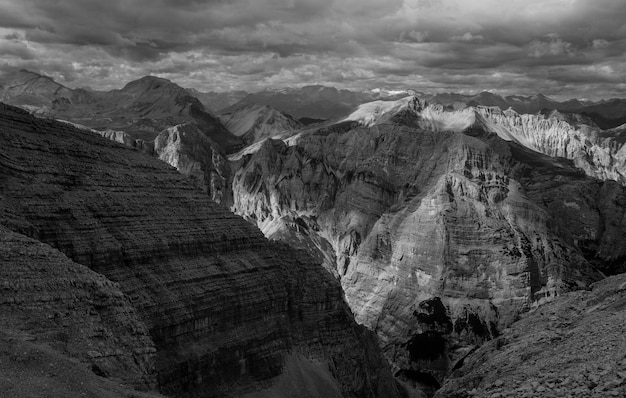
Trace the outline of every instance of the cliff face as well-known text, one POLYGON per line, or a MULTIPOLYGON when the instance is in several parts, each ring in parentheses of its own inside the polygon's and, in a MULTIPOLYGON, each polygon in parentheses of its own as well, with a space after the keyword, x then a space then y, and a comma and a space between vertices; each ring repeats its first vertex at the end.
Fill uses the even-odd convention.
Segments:
POLYGON ((522 312, 567 290, 581 288, 602 277, 593 265, 610 264, 612 272, 623 266, 624 253, 621 245, 611 246, 626 233, 625 218, 609 216, 623 201, 624 189, 617 184, 589 179, 568 161, 539 154, 514 143, 507 142, 477 122, 473 109, 448 115, 439 108, 412 107, 374 121, 371 128, 356 127, 352 121, 292 137, 285 142, 269 140, 255 152, 243 157, 233 182, 235 211, 258 224, 269 237, 284 238, 327 259, 328 268, 334 265, 356 319, 378 333, 384 351, 398 377, 436 389, 451 364, 478 343, 496 335, 522 312))
MULTIPOLYGON (((257 229, 212 202, 187 179, 158 160, 64 124, 34 118, 21 111, 2 105, 0 115, 2 146, 0 150, 0 224, 15 233, 23 234, 57 249, 74 263, 91 268, 90 278, 112 288, 111 296, 120 293, 119 306, 130 304, 144 329, 138 326, 134 339, 157 351, 146 351, 146 361, 154 359, 154 373, 139 365, 132 369, 142 377, 155 378, 160 392, 177 396, 224 396, 244 394, 271 388, 282 373, 298 385, 303 372, 285 372, 294 357, 301 366, 316 368, 318 382, 306 384, 310 394, 330 388, 318 380, 334 380, 335 391, 345 396, 397 396, 396 386, 369 332, 354 323, 338 283, 308 256, 281 245, 269 243, 257 229)), ((108 304, 106 310, 116 314, 116 307, 108 304)), ((16 284, 18 291, 27 288, 16 284)))
POLYGON ((584 170, 587 175, 604 180, 611 179, 626 184, 626 149, 621 142, 610 137, 603 138, 601 132, 597 127, 585 123, 572 116, 567 116, 554 112, 548 115, 536 114, 525 114, 521 115, 512 110, 502 111, 492 108, 477 107, 476 111, 479 116, 478 122, 484 124, 485 128, 497 134, 503 139, 515 142, 528 148, 552 157, 561 157, 573 160, 576 167, 584 170))

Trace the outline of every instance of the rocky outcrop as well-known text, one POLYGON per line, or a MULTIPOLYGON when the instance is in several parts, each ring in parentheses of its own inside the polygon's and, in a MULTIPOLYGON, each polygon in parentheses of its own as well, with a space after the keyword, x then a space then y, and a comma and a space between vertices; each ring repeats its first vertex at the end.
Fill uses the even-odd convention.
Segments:
POLYGON ((135 138, 126 132, 113 130, 95 130, 79 124, 60 120, 86 132, 98 134, 108 139, 157 157, 161 160, 174 167, 181 173, 191 178, 199 188, 205 191, 214 202, 227 206, 232 205, 232 196, 229 184, 231 174, 229 162, 226 161, 224 153, 220 150, 218 145, 214 142, 193 123, 174 126, 164 130, 152 141, 146 141, 135 138))
POLYGON ((267 138, 274 137, 289 136, 302 127, 301 124, 290 116, 267 106, 253 104, 231 109, 229 112, 221 114, 219 118, 222 122, 233 134, 244 139, 247 144, 252 144, 267 138))
POLYGON ((174 167, 181 173, 190 177, 196 181, 199 187, 206 191, 213 201, 228 206, 232 201, 231 191, 227 186, 230 179, 230 166, 217 144, 213 142, 197 127, 193 124, 184 124, 169 128, 160 133, 154 141, 154 151, 159 159, 174 167))
MULTIPOLYGON (((296 380, 303 372, 287 372, 293 383, 307 386, 308 394, 318 395, 332 387, 319 381, 334 380, 335 390, 352 397, 398 396, 398 390, 370 332, 355 324, 351 313, 345 303, 340 285, 310 257, 283 245, 269 243, 256 228, 211 201, 187 179, 155 158, 64 124, 35 118, 3 104, 0 108, 0 134, 3 144, 0 150, 0 224, 10 230, 54 247, 74 263, 88 267, 109 291, 122 293, 118 300, 120 306, 130 303, 138 318, 146 327, 156 352, 147 352, 154 357, 154 373, 159 391, 172 396, 230 396, 263 391, 278 382, 295 356, 302 367, 316 367, 318 378, 308 378, 308 385, 296 380)), ((18 283, 9 287, 24 291, 30 287, 18 283)), ((136 338, 142 340, 142 328, 136 338)))
POLYGON ((317 252, 320 257, 336 260, 334 271, 340 280, 357 321, 378 333, 381 345, 397 376, 409 382, 435 389, 452 364, 479 343, 495 336, 523 312, 566 291, 587 286, 603 277, 595 266, 614 272, 624 265, 622 245, 613 245, 626 231, 621 209, 615 219, 608 215, 621 207, 625 188, 613 182, 602 182, 585 176, 568 160, 551 158, 499 137, 470 109, 456 113, 444 112, 442 106, 411 107, 375 120, 369 128, 357 127, 351 119, 333 126, 299 134, 285 141, 266 141, 257 151, 244 156, 233 182, 235 212, 257 223, 268 237, 283 239, 289 235, 290 243, 317 252))
POLYGON ((450 377, 436 396, 441 398, 502 397, 621 397, 626 395, 626 353, 624 349, 623 331, 626 326, 626 276, 621 275, 608 278, 593 285, 590 291, 580 291, 569 293, 523 316, 500 336, 481 347, 456 364, 450 377))

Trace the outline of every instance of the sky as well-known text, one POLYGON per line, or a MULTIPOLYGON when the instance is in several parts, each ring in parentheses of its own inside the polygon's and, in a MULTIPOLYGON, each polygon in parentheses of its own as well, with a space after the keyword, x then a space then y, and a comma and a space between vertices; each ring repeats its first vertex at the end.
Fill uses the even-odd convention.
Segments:
POLYGON ((182 0, 0 0, 0 73, 24 68, 47 75, 67 86, 109 90, 146 75, 156 75, 202 91, 258 90, 315 84, 358 90, 383 89, 412 89, 429 93, 442 92, 474 93, 486 90, 503 95, 544 93, 558 99, 626 97, 626 0, 182 0))

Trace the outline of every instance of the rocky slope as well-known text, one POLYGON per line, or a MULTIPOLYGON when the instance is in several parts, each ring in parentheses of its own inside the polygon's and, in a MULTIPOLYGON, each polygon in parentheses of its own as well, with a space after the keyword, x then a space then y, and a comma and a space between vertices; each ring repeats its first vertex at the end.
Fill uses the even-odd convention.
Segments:
POLYGON ((626 276, 618 275, 604 280, 593 285, 590 291, 579 291, 566 294, 552 302, 533 311, 514 324, 499 337, 481 347, 457 364, 449 379, 436 396, 449 398, 490 397, 498 398, 509 397, 626 397, 626 355, 623 332, 626 326, 626 276))
MULTIPOLYGON (((36 354, 55 353, 60 356, 77 358, 88 365, 93 373, 143 390, 155 387, 154 360, 156 350, 147 328, 136 312, 127 296, 120 290, 118 285, 80 264, 74 262, 52 247, 0 226, 0 265, 2 285, 0 292, 0 319, 3 337, 26 345, 30 343, 36 354)), ((9 377, 2 371, 3 396, 7 393, 20 394, 24 377, 9 377)), ((19 353, 13 353, 14 357, 4 354, 2 359, 19 362, 19 353)), ((45 376, 42 385, 47 385, 45 376)), ((56 371, 53 367, 46 372, 56 371)))
POLYGON ((269 140, 242 159, 233 183, 235 211, 259 225, 268 237, 286 240, 317 254, 340 279, 348 301, 358 321, 378 333, 384 351, 398 377, 426 388, 436 389, 453 362, 467 353, 475 344, 494 337, 523 312, 566 291, 583 287, 603 277, 596 267, 615 273, 624 268, 625 250, 619 243, 626 231, 624 215, 624 188, 613 182, 603 182, 587 177, 568 160, 548 157, 509 140, 503 140, 481 114, 472 109, 451 113, 416 99, 406 100, 406 107, 368 118, 367 128, 358 125, 366 119, 349 117, 340 124, 301 133, 285 141, 269 140))
POLYGON ((242 138, 249 145, 271 137, 291 135, 303 126, 290 116, 267 106, 252 104, 254 105, 245 105, 222 114, 218 117, 224 125, 235 135, 242 138))
MULTIPOLYGON (((9 231, 9 239, 25 240, 17 246, 34 245, 63 266, 51 271, 52 280, 34 282, 47 268, 35 250, 23 249, 16 265, 27 267, 29 273, 8 269, 10 280, 3 282, 11 297, 25 297, 33 287, 37 292, 34 309, 10 298, 3 301, 1 314, 53 314, 53 318, 33 327, 44 334, 58 311, 58 324, 50 326, 52 332, 66 324, 87 324, 85 337, 102 332, 104 345, 111 340, 115 347, 147 347, 147 351, 127 350, 110 357, 105 349, 98 351, 104 357, 101 369, 114 375, 125 372, 114 363, 138 354, 154 360, 154 372, 140 361, 129 369, 128 376, 155 379, 160 392, 179 397, 257 394, 288 382, 306 387, 306 393, 315 397, 323 393, 355 397, 398 396, 398 390, 370 332, 355 324, 338 283, 308 256, 283 245, 269 243, 257 229, 210 201, 186 178, 152 157, 65 124, 35 118, 14 108, 0 104, 0 180, 0 224, 9 231), (68 319, 72 311, 89 310, 91 315, 68 319), (296 369, 315 370, 303 382, 304 373, 296 369), (98 328, 98 319, 104 319, 105 330, 98 328), (33 282, 20 281, 32 276, 33 282)), ((45 337, 58 346, 66 337, 53 335, 45 337)), ((100 343, 86 337, 80 350, 94 343, 97 352, 100 343)), ((19 320, 12 327, 23 328, 19 320)))

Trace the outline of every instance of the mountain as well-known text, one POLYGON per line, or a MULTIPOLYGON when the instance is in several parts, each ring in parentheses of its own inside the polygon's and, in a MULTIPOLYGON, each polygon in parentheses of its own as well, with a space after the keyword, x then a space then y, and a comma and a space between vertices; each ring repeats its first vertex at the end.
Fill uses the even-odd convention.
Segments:
POLYGON ((553 138, 563 133, 586 140, 556 121, 490 108, 446 112, 441 104, 430 105, 415 97, 387 104, 375 103, 363 106, 338 124, 307 130, 285 140, 268 140, 240 158, 233 181, 234 212, 256 223, 269 238, 280 239, 315 254, 341 282, 349 304, 358 322, 375 331, 397 377, 431 392, 441 384, 456 361, 485 341, 496 337, 521 314, 568 291, 588 287, 608 273, 622 272, 625 268, 626 249, 619 243, 626 234, 625 209, 626 188, 614 181, 590 178, 570 160, 540 153, 529 148, 532 144, 546 150, 549 146, 540 139, 544 127, 555 133, 545 141, 568 144, 572 137, 553 138), (510 123, 500 122, 496 113, 511 118, 510 123), (513 131, 507 127, 523 124, 513 131))
POLYGON ((197 98, 193 97, 184 89, 168 80, 151 76, 147 76, 129 83, 120 90, 114 90, 106 93, 99 98, 97 102, 83 107, 79 106, 57 111, 56 117, 63 118, 83 124, 96 129, 109 129, 122 130, 138 138, 146 139, 154 139, 158 133, 169 127, 186 123, 195 123, 213 141, 227 152, 241 148, 241 141, 235 137, 212 115, 207 111, 197 98))
MULTIPOLYGON (((250 94, 232 107, 236 109, 242 105, 258 104, 272 107, 297 119, 305 118, 327 120, 344 116, 352 111, 361 104, 382 98, 397 99, 407 96, 407 92, 389 92, 384 90, 362 91, 353 91, 317 85, 298 88, 289 88, 278 90, 266 90, 256 93, 250 94)), ((231 112, 231 107, 221 111, 225 113, 231 112)))
POLYGON ((250 93, 243 91, 219 92, 209 91, 211 92, 202 92, 192 88, 187 88, 191 95, 199 99, 200 101, 206 108, 214 113, 218 113, 227 108, 235 104, 247 96, 250 93))
POLYGON ((49 78, 25 71, 3 76, 3 99, 21 106, 36 114, 64 120, 86 131, 95 132, 105 137, 168 161, 181 172, 193 176, 197 182, 215 201, 229 205, 231 196, 226 186, 231 172, 225 156, 242 148, 246 142, 233 134, 193 96, 186 90, 168 80, 149 76, 128 83, 123 89, 106 92, 90 92, 83 90, 72 90, 58 84, 49 78), (177 137, 177 142, 165 145, 169 137, 177 137), (174 153, 175 148, 182 153, 174 153))
POLYGON ((604 129, 610 129, 626 123, 626 100, 622 99, 612 99, 607 101, 603 101, 580 108, 577 111, 588 116, 594 120, 598 126, 604 129))
POLYGON ((474 96, 470 97, 466 104, 469 106, 477 106, 479 105, 491 107, 497 107, 501 109, 506 109, 510 106, 508 102, 502 97, 498 95, 488 92, 482 92, 474 96))
POLYGON ((624 351, 616 347, 623 347, 623 329, 626 325, 626 315, 623 310, 626 305, 626 275, 618 275, 606 279, 593 285, 590 291, 579 291, 566 294, 524 316, 502 335, 481 347, 458 363, 451 376, 435 397, 529 397, 533 396, 574 397, 626 397, 626 357, 624 351))
POLYGON ((339 284, 310 257, 283 244, 268 242, 258 229, 209 200, 189 179, 155 158, 83 130, 48 119, 38 119, 21 110, 0 103, 0 242, 1 286, 0 295, 0 346, 9 348, 0 352, 1 383, 4 391, 25 387, 25 391, 15 391, 18 396, 42 396, 53 390, 60 394, 107 396, 157 396, 130 390, 137 388, 179 397, 206 396, 294 396, 396 397, 408 393, 394 381, 371 332, 355 323, 339 284))
POLYGON ((25 70, 21 70, 0 76, 0 101, 10 104, 21 106, 40 114, 47 114, 61 102, 69 101, 74 102, 83 102, 87 103, 93 100, 92 94, 85 90, 73 90, 59 84, 49 77, 25 70))
POLYGON ((1 97, 3 102, 25 107, 39 115, 66 120, 100 130, 116 130, 123 131, 136 139, 153 140, 162 130, 179 124, 194 123, 225 152, 232 152, 242 148, 242 142, 234 136, 194 97, 186 90, 168 80, 151 76, 147 76, 129 83, 123 89, 104 92, 92 92, 81 89, 73 90, 56 83, 50 78, 26 71, 21 71, 1 76, 0 83, 3 87, 1 97))
POLYGON ((275 109, 266 106, 252 104, 254 105, 246 105, 236 108, 231 108, 230 112, 220 114, 219 118, 222 123, 235 135, 242 138, 247 144, 251 144, 273 136, 289 135, 302 128, 302 124, 295 120, 290 116, 275 109))
POLYGON ((557 101, 542 94, 538 94, 531 96, 512 95, 504 97, 488 92, 483 92, 476 95, 468 95, 453 93, 444 93, 421 96, 427 101, 440 104, 452 110, 459 110, 468 106, 475 107, 479 106, 496 107, 502 110, 511 109, 521 114, 532 114, 555 110, 563 112, 576 113, 586 115, 598 126, 603 129, 610 129, 626 122, 626 111, 624 105, 625 100, 619 99, 594 102, 572 99, 562 102, 557 101))
POLYGON ((512 110, 502 111, 496 108, 477 107, 476 111, 486 129, 496 134, 503 139, 517 143, 529 149, 554 157, 560 157, 572 160, 575 166, 585 171, 588 175, 604 180, 611 179, 626 185, 626 147, 608 133, 602 133, 589 118, 579 115, 569 115, 554 111, 544 115, 538 114, 519 114, 512 110))
MULTIPOLYGON (((532 114, 537 113, 545 109, 552 110, 564 110, 575 109, 575 106, 581 103, 570 103, 566 106, 542 94, 538 94, 530 97, 516 96, 509 96, 505 97, 506 104, 517 112, 524 114, 532 114)), ((488 104, 480 104, 484 106, 488 104)))

